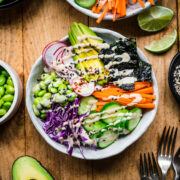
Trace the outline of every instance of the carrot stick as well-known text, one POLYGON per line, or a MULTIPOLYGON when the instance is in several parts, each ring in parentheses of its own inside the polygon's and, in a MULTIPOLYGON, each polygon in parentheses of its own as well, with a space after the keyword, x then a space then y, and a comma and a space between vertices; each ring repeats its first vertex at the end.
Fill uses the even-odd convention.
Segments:
POLYGON ((105 15, 108 11, 108 6, 106 6, 103 12, 96 22, 99 23, 101 22, 105 15))
POLYGON ((142 89, 135 91, 132 92, 134 93, 138 93, 151 94, 154 92, 153 87, 149 87, 147 88, 142 89))
POLYGON ((151 103, 147 103, 145 104, 136 104, 135 107, 143 108, 147 108, 151 109, 155 108, 155 104, 151 103))
POLYGON ((155 100, 156 99, 156 95, 145 94, 141 94, 140 92, 140 95, 144 98, 152 99, 155 100))
POLYGON ((141 1, 143 0, 137 0, 144 9, 145 7, 145 6, 143 2, 141 1))
POLYGON ((153 5, 155 5, 154 1, 152 0, 147 0, 153 5))

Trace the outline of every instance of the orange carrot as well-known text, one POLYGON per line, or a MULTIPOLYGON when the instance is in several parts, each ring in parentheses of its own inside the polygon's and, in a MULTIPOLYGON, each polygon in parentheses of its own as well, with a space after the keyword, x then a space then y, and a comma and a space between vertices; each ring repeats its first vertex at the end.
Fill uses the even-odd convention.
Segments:
POLYGON ((154 92, 153 87, 150 87, 142 89, 135 91, 132 92, 134 93, 139 93, 148 94, 152 94, 154 92))
POLYGON ((143 0, 137 0, 144 9, 145 7, 145 6, 143 2, 141 1, 143 0))
POLYGON ((155 5, 154 1, 152 0, 147 0, 153 5, 155 5))
POLYGON ((155 108, 155 104, 151 103, 147 103, 145 104, 136 104, 135 107, 143 108, 147 108, 151 109, 155 108))
POLYGON ((103 12, 96 22, 99 23, 101 22, 105 15, 108 11, 108 6, 106 6, 103 12))

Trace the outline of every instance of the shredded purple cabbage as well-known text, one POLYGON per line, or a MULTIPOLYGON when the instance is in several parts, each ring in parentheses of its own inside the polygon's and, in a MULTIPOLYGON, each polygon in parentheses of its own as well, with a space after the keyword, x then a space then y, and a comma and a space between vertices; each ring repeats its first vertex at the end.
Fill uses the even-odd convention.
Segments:
POLYGON ((46 133, 54 140, 63 144, 67 146, 67 151, 69 155, 72 155, 74 145, 78 146, 80 151, 84 158, 83 151, 81 147, 81 144, 86 142, 86 141, 90 140, 88 135, 86 133, 81 123, 85 117, 89 116, 90 111, 87 113, 80 116, 78 116, 78 109, 80 102, 80 101, 77 97, 74 102, 70 102, 64 107, 63 107, 58 104, 52 104, 51 108, 47 114, 47 116, 43 121, 44 123, 43 128, 46 133))

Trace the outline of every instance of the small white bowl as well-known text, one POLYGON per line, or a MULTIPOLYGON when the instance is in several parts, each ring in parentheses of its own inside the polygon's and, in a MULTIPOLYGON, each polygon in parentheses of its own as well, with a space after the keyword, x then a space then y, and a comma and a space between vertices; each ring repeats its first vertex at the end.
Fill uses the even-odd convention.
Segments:
MULTIPOLYGON (((123 151, 141 137, 146 131, 153 121, 155 117, 157 111, 158 105, 159 96, 158 93, 158 87, 156 79, 154 72, 152 72, 152 73, 154 92, 158 98, 154 101, 155 107, 156 108, 145 112, 140 122, 133 132, 119 139, 110 146, 104 149, 99 149, 95 151, 88 147, 82 147, 86 159, 91 160, 95 160, 107 158, 113 156, 122 152, 123 151)), ((42 59, 42 56, 40 56, 32 68, 30 75, 27 82, 26 91, 26 104, 28 112, 32 121, 34 125, 37 130, 49 145, 53 147, 55 149, 66 154, 67 154, 67 148, 66 146, 52 140, 44 131, 42 127, 43 126, 43 122, 37 117, 35 115, 32 108, 33 103, 32 88, 37 82, 37 79, 42 72, 45 65, 42 59)), ((124 38, 125 37, 116 32, 109 30, 101 28, 91 28, 94 32, 108 43, 111 43, 120 38, 124 38)), ((83 158, 77 147, 75 147, 72 156, 79 158, 83 158)), ((138 54, 142 60, 149 62, 148 61, 145 55, 138 48, 138 54)), ((69 42, 68 37, 68 35, 61 40, 67 43, 69 42)))
POLYGON ((5 122, 11 118, 13 117, 13 116, 17 111, 19 107, 22 100, 23 91, 22 86, 21 80, 20 79, 16 72, 8 65, 4 62, 5 61, 0 60, 0 66, 4 68, 9 74, 11 77, 13 81, 15 90, 14 99, 12 104, 10 108, 5 115, 1 118, 0 119, 0 124, 4 123, 5 122))
MULTIPOLYGON (((151 3, 147 1, 148 2, 144 2, 145 6, 145 8, 141 8, 143 7, 138 3, 134 5, 134 4, 129 6, 127 9, 127 14, 126 16, 121 18, 117 18, 117 20, 120 20, 128 18, 134 16, 151 7, 151 3)), ((100 14, 94 13, 93 13, 91 9, 89 9, 83 8, 78 5, 73 1, 75 0, 66 0, 69 4, 82 13, 91 17, 97 19, 100 17, 101 13, 100 14)), ((108 14, 102 19, 105 20, 111 20, 113 19, 113 15, 112 14, 108 14)))

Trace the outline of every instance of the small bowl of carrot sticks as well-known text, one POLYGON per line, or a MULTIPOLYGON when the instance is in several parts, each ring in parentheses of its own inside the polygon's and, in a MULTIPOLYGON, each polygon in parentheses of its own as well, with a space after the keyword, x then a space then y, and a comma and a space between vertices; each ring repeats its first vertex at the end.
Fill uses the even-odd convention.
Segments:
POLYGON ((114 22, 117 20, 119 20, 131 17, 136 15, 140 13, 144 10, 151 7, 153 5, 155 5, 155 1, 157 0, 146 0, 148 1, 140 0, 88 0, 82 4, 80 3, 83 1, 77 0, 65 0, 76 9, 81 12, 93 18, 97 19, 96 23, 101 23, 102 20, 113 20, 114 22))

